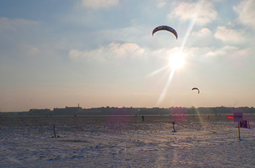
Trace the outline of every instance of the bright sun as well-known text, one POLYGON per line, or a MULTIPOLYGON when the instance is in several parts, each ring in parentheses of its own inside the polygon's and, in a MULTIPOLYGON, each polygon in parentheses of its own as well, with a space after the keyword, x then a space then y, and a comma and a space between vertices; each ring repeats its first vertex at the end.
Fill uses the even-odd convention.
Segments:
POLYGON ((184 60, 184 55, 181 54, 181 53, 177 53, 179 54, 173 55, 169 58, 169 63, 170 67, 174 69, 178 69, 182 67, 183 67, 185 61, 184 60))

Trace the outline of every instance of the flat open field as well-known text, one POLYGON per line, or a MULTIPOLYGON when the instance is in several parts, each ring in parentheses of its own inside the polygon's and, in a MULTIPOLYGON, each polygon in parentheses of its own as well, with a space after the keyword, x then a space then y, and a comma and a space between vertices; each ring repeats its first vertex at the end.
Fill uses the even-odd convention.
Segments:
POLYGON ((247 129, 241 128, 241 142, 238 138, 238 133, 237 124, 230 120, 226 119, 226 115, 217 116, 197 115, 186 115, 184 116, 145 116, 145 122, 142 122, 141 116, 89 116, 67 117, 0 117, 0 167, 254 167, 255 163, 255 117, 252 115, 245 115, 243 119, 248 119, 250 122, 251 129, 247 129), (175 121, 175 128, 177 132, 172 132, 172 121, 175 121), (53 128, 54 123, 57 136, 57 138, 53 138, 54 135, 53 128))

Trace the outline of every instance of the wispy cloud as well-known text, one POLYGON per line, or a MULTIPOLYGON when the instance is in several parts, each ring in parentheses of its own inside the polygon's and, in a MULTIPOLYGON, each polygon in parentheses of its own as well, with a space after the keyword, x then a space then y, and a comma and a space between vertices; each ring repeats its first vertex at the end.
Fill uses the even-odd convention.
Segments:
POLYGON ((210 30, 207 28, 202 28, 202 29, 196 32, 192 32, 191 35, 202 37, 205 36, 212 34, 211 30, 210 30))
POLYGON ((122 44, 118 43, 111 43, 109 46, 111 51, 116 54, 117 57, 132 57, 138 55, 140 55, 144 53, 144 49, 140 48, 137 44, 131 43, 126 43, 122 44))
POLYGON ((28 55, 35 55, 39 53, 40 51, 37 47, 29 45, 26 45, 22 47, 25 54, 26 53, 28 55))
POLYGON ((238 43, 243 42, 244 38, 244 32, 245 31, 241 30, 230 29, 224 26, 219 26, 217 29, 217 31, 214 36, 216 38, 221 40, 225 42, 234 42, 238 43))
POLYGON ((254 29, 255 27, 255 21, 254 23, 255 15, 255 1, 253 0, 243 0, 245 1, 241 1, 241 3, 233 7, 234 11, 238 13, 239 15, 239 17, 237 19, 239 22, 245 25, 252 26, 254 29))
POLYGON ((104 47, 101 47, 97 49, 89 51, 86 51, 70 50, 69 55, 70 58, 85 58, 89 60, 100 61, 100 62, 108 60, 115 58, 119 59, 126 58, 130 58, 130 59, 143 55, 143 54, 145 51, 144 49, 140 47, 136 44, 132 43, 126 43, 120 44, 122 43, 116 43, 112 42, 112 43, 104 47))
POLYGON ((168 18, 176 17, 182 20, 187 20, 196 18, 196 23, 199 24, 204 25, 211 22, 211 21, 216 19, 217 15, 217 11, 216 11, 214 6, 212 2, 203 0, 201 0, 196 3, 191 3, 181 2, 169 15, 168 13, 168 18))
POLYGON ((166 5, 166 4, 165 0, 157 0, 157 7, 161 8, 162 7, 166 5))
POLYGON ((236 57, 240 57, 247 56, 249 52, 249 49, 239 49, 238 47, 232 46, 225 46, 215 51, 211 51, 206 54, 206 56, 225 56, 236 57))
POLYGON ((82 5, 88 8, 98 9, 99 8, 106 8, 118 5, 119 1, 117 0, 82 0, 82 5))
POLYGON ((4 31, 11 30, 16 30, 18 27, 25 26, 37 25, 38 23, 39 22, 27 20, 19 18, 20 19, 10 19, 5 17, 1 17, 0 20, 0 33, 4 31))

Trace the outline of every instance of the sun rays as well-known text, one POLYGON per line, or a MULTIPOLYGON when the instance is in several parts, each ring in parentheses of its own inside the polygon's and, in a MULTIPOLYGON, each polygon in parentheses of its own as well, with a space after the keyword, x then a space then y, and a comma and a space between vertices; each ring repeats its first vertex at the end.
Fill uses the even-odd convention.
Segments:
POLYGON ((160 72, 166 70, 168 74, 169 73, 167 81, 158 99, 157 104, 158 104, 163 101, 166 95, 172 79, 176 70, 184 67, 185 63, 185 58, 186 56, 183 51, 185 45, 187 41, 194 26, 197 16, 197 14, 195 14, 193 19, 191 21, 186 31, 185 35, 179 48, 175 53, 171 53, 171 55, 167 55, 169 62, 169 64, 168 65, 157 70, 151 73, 149 76, 152 76, 159 73, 160 72))
POLYGON ((158 98, 157 104, 161 102, 164 98, 167 92, 168 88, 168 87, 170 84, 172 78, 174 74, 175 69, 172 69, 170 72, 167 82, 165 85, 164 89, 163 90, 160 95, 159 100, 158 98))

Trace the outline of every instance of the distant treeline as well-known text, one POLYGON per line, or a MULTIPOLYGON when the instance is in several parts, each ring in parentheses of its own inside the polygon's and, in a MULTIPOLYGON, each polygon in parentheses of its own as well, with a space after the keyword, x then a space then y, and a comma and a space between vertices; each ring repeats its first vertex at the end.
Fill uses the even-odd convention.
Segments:
POLYGON ((29 111, 25 112, 0 112, 0 116, 57 116, 61 115, 68 116, 73 115, 71 116, 93 115, 174 115, 199 114, 203 115, 204 114, 216 114, 214 115, 223 114, 231 114, 235 112, 251 113, 255 113, 255 109, 252 107, 240 107, 236 108, 232 107, 201 107, 197 108, 193 107, 188 108, 182 107, 160 108, 157 107, 153 108, 138 108, 126 107, 120 108, 114 107, 110 107, 106 107, 92 108, 88 109, 84 109, 80 107, 74 107, 56 108, 52 109, 54 110, 46 109, 30 109, 29 111))

